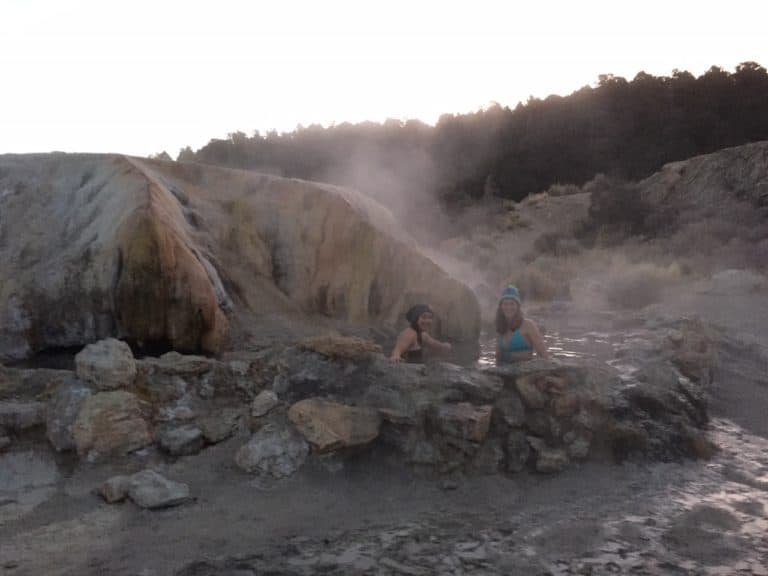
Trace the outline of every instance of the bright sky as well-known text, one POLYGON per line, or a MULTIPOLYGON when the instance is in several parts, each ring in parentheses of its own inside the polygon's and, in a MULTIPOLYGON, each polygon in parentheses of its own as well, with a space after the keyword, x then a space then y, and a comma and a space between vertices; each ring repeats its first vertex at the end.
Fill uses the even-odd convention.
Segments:
POLYGON ((599 74, 611 73, 631 79, 640 71, 667 76, 676 68, 699 75, 714 64, 733 72, 738 63, 751 60, 768 67, 768 3, 751 0, 680 2, 673 1, 567 0, 468 0, 464 1, 374 0, 0 0, 0 152, 117 152, 144 156, 165 150, 175 157, 182 146, 200 147, 212 138, 222 138, 233 131, 290 131, 298 125, 418 118, 433 124, 442 113, 472 112, 494 101, 511 107, 533 95, 566 94, 596 81, 599 74))

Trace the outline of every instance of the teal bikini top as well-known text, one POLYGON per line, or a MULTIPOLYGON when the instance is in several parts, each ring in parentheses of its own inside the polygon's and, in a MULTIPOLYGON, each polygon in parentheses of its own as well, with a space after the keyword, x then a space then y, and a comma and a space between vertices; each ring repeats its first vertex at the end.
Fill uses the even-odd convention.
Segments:
POLYGON ((502 353, 505 357, 512 353, 523 352, 529 352, 533 349, 518 328, 512 334, 509 342, 505 344, 503 335, 500 335, 498 339, 498 346, 502 353))

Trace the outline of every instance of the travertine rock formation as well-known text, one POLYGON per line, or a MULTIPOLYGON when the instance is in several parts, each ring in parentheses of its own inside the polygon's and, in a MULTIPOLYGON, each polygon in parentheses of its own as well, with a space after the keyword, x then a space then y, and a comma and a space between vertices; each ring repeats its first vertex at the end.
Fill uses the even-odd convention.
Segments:
POLYGON ((385 208, 356 192, 331 186, 205 166, 135 159, 121 156, 49 154, 0 157, 0 359, 24 358, 46 349, 79 346, 112 335, 140 345, 168 347, 185 352, 215 352, 221 349, 232 321, 247 317, 251 329, 258 331, 260 319, 289 316, 296 322, 322 316, 350 322, 394 326, 410 304, 427 300, 438 313, 441 336, 465 341, 476 340, 479 329, 478 305, 472 292, 422 254, 385 208))

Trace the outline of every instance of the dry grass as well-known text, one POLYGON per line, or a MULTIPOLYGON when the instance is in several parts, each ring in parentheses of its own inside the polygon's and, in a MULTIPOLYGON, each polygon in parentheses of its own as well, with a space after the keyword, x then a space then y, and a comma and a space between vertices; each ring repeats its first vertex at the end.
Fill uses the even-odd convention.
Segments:
POLYGON ((566 258, 544 257, 539 257, 522 269, 520 273, 511 277, 508 283, 516 284, 526 300, 547 301, 570 298, 570 282, 574 275, 575 270, 572 260, 566 258))
POLYGON ((617 308, 632 309, 639 309, 662 300, 664 287, 679 283, 682 275, 679 266, 675 264, 664 267, 649 263, 628 264, 624 263, 616 263, 608 274, 605 284, 605 295, 608 302, 617 308))

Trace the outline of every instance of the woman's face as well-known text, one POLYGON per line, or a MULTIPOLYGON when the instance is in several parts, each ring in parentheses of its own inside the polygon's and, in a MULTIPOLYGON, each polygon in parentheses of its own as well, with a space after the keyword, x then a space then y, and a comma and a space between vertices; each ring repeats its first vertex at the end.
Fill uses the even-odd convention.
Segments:
POLYGON ((429 331, 429 328, 431 328, 433 321, 433 314, 430 312, 426 312, 421 314, 418 318, 417 323, 421 331, 429 331))
POLYGON ((513 319, 518 314, 520 307, 517 301, 508 298, 502 301, 500 305, 502 312, 507 319, 513 319))

